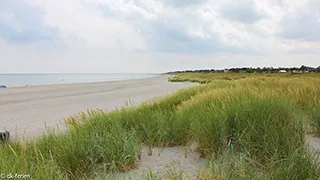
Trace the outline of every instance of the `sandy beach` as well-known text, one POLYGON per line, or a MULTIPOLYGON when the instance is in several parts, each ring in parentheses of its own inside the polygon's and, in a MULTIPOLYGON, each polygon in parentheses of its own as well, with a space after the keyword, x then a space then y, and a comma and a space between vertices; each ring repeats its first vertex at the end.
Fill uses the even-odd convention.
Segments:
POLYGON ((97 83, 76 84, 54 85, 10 88, 4 89, 0 89, 0 119, 1 125, 0 130, 9 130, 13 136, 18 133, 20 135, 24 133, 26 137, 38 136, 46 131, 45 124, 49 127, 61 126, 64 118, 74 115, 81 111, 87 111, 87 109, 94 109, 98 108, 110 111, 125 105, 130 101, 131 106, 139 105, 141 102, 158 98, 174 92, 180 89, 196 85, 192 83, 172 83, 168 82, 168 76, 163 76, 132 80, 97 83))

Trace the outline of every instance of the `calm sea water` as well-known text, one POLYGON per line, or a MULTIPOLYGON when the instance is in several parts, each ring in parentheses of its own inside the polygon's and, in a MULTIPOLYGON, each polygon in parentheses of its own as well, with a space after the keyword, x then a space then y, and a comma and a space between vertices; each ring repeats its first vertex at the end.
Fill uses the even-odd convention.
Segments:
POLYGON ((158 76, 158 74, 111 74, 107 73, 109 74, 0 74, 0 85, 4 85, 8 87, 31 86, 61 84, 85 83, 93 82, 97 82, 114 81, 134 79, 144 78, 158 76))

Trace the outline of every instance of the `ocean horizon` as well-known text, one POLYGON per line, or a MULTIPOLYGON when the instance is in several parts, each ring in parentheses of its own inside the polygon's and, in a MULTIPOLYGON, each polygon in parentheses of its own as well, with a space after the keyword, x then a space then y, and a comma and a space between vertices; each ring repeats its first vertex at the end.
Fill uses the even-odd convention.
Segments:
POLYGON ((4 85, 8 87, 36 86, 45 85, 69 84, 84 83, 102 82, 115 81, 146 78, 150 77, 154 77, 160 75, 156 73, 63 73, 33 74, 0 74, 0 85, 4 85))

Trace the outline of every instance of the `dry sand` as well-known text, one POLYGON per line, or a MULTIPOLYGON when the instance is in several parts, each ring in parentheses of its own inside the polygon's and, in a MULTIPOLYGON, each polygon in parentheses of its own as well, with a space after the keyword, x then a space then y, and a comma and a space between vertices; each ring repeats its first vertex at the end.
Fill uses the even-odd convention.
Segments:
POLYGON ((132 80, 97 83, 53 85, 0 89, 0 130, 6 130, 10 131, 12 135, 18 133, 19 135, 23 134, 27 137, 37 136, 46 131, 45 124, 49 127, 61 126, 63 118, 75 115, 81 111, 87 111, 87 109, 92 109, 99 108, 105 110, 113 110, 127 104, 129 99, 134 102, 129 105, 133 106, 137 105, 144 101, 158 98, 169 94, 186 87, 194 86, 196 84, 190 83, 172 83, 168 82, 168 76, 163 76, 132 80))
POLYGON ((155 179, 170 179, 170 177, 176 177, 176 179, 181 179, 177 177, 190 180, 197 179, 200 172, 208 171, 208 159, 201 158, 199 153, 196 150, 196 145, 195 143, 187 147, 178 146, 176 147, 156 148, 152 148, 152 154, 150 157, 148 153, 150 151, 146 148, 142 149, 141 160, 137 161, 138 168, 125 173, 120 173, 104 175, 102 174, 95 179, 106 179, 127 180, 131 180, 150 179, 150 171, 155 179))
POLYGON ((307 136, 307 144, 308 142, 310 152, 312 152, 319 153, 320 155, 320 139, 319 137, 307 136))

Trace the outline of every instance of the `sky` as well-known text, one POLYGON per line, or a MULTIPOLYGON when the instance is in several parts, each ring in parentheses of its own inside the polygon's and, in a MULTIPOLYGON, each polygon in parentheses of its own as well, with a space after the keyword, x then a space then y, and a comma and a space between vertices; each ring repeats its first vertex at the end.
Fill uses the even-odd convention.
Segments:
POLYGON ((304 65, 316 67, 320 65, 320 0, 314 0, 150 0, 0 0, 0 73, 150 73, 157 73, 177 70, 196 69, 220 69, 234 67, 278 67, 282 66, 297 67, 304 65))

